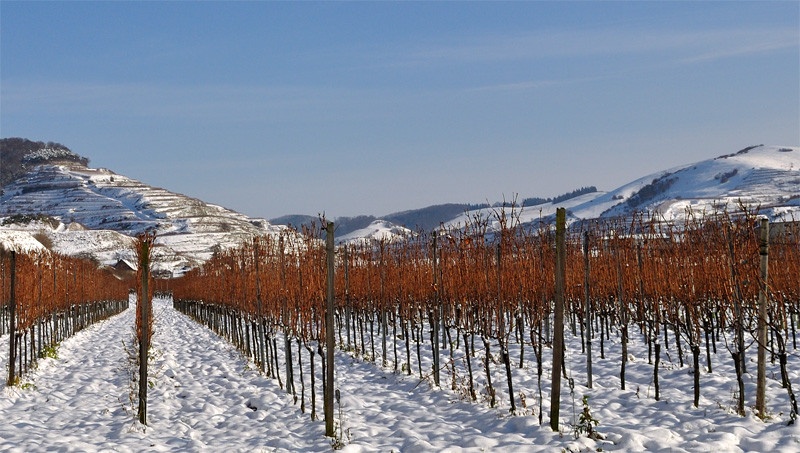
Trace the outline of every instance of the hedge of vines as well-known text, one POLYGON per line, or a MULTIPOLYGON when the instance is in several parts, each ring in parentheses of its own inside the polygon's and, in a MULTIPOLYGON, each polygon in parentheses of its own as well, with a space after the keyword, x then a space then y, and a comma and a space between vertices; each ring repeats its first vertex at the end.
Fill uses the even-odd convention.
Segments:
POLYGON ((10 361, 15 359, 19 363, 5 364, 10 371, 8 383, 14 383, 33 366, 38 358, 42 357, 64 339, 93 323, 106 318, 127 308, 129 283, 121 281, 108 272, 99 269, 96 262, 45 252, 15 253, 13 259, 9 251, 0 255, 0 322, 0 335, 10 334, 9 341, 11 350, 10 361), (12 273, 14 277, 14 319, 11 323, 12 273), (13 323, 14 331, 8 332, 13 323))
MULTIPOLYGON (((469 398, 476 399, 475 375, 481 364, 474 364, 476 338, 481 340, 489 405, 497 404, 490 372, 491 348, 497 347, 505 374, 511 411, 516 409, 511 367, 524 365, 526 350, 532 352, 537 365, 541 406, 542 347, 549 345, 554 287, 554 227, 541 223, 537 228, 521 227, 517 213, 500 211, 490 218, 472 218, 466 226, 429 233, 415 233, 401 239, 339 245, 336 258, 336 331, 339 347, 398 371, 439 380, 442 359, 450 358, 446 371, 463 377, 469 398), (431 356, 431 370, 423 370, 423 343, 431 356), (463 347, 467 353, 464 361, 453 361, 453 351, 463 347), (508 345, 518 344, 519 357, 512 363, 508 345)), ((599 337, 601 357, 605 357, 605 343, 612 332, 622 332, 621 378, 624 389, 628 328, 637 328, 648 345, 650 363, 655 363, 656 384, 660 345, 676 347, 682 367, 691 354, 695 368, 703 345, 707 371, 712 372, 712 355, 720 338, 731 341, 725 333, 739 324, 752 341, 756 324, 759 277, 759 245, 754 212, 732 217, 724 213, 675 224, 641 216, 610 221, 575 223, 568 229, 565 286, 568 327, 586 343, 599 337), (591 321, 585 323, 588 293, 591 321), (583 235, 588 233, 588 249, 582 249, 583 235), (589 265, 587 294, 584 263, 589 265)), ((237 249, 220 252, 204 265, 172 283, 176 307, 228 337, 272 376, 286 379, 287 390, 294 393, 293 341, 298 355, 305 349, 313 359, 324 337, 325 255, 320 229, 312 228, 278 237, 260 237, 237 249), (286 364, 279 365, 277 351, 280 336, 286 364)), ((788 343, 796 349, 796 332, 800 310, 800 254, 797 223, 775 224, 770 246, 769 303, 770 351, 781 359, 784 385, 790 387, 785 367, 788 343)))

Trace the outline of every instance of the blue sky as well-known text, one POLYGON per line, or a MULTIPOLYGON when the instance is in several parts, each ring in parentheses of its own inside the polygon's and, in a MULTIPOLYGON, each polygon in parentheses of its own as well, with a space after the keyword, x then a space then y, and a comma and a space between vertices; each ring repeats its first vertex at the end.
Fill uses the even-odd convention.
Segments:
POLYGON ((363 214, 379 215, 445 202, 491 202, 510 197, 553 196, 590 184, 607 191, 646 174, 732 152, 753 144, 800 145, 800 2, 341 2, 317 3, 244 2, 13 2, 0 1, 0 136, 62 142, 96 166, 259 217, 326 212, 329 217, 363 214))

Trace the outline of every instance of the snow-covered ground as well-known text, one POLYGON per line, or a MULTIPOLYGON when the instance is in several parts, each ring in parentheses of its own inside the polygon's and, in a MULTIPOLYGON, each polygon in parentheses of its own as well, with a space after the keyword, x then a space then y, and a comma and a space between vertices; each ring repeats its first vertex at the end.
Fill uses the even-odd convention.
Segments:
MULTIPOLYGON (((511 416, 501 362, 491 366, 500 407, 491 409, 485 401, 472 403, 450 390, 450 371, 443 370, 441 389, 419 380, 412 351, 413 375, 398 374, 344 352, 336 352, 336 386, 340 390, 344 448, 348 452, 375 451, 600 451, 725 451, 800 452, 800 423, 787 427, 789 405, 786 391, 780 387, 778 365, 768 364, 768 407, 772 418, 764 422, 753 416, 750 408, 745 418, 732 413, 735 383, 732 362, 723 345, 713 359, 714 373, 702 372, 700 408, 693 408, 691 367, 678 367, 674 343, 666 353, 660 370, 662 400, 653 400, 652 369, 640 338, 632 334, 626 391, 619 390, 619 345, 615 336, 606 345, 606 359, 599 359, 599 341, 594 340, 594 390, 585 388, 585 356, 580 353, 580 342, 568 332, 567 372, 574 380, 574 394, 565 381, 561 404, 561 433, 553 433, 548 426, 550 350, 546 349, 543 381, 545 425, 539 427, 535 361, 531 349, 525 351, 525 368, 513 368, 515 393, 525 393, 526 407, 511 416), (583 395, 588 395, 592 414, 606 440, 575 439, 570 426, 577 419, 583 395)), ((322 421, 311 421, 275 381, 263 376, 228 343, 173 309, 168 301, 156 300, 147 428, 138 424, 132 399, 130 349, 133 336, 134 306, 117 316, 87 328, 58 346, 58 359, 41 359, 39 366, 19 387, 3 388, 0 397, 0 451, 331 451, 322 421)), ((800 389, 800 353, 791 349, 788 368, 796 391, 800 389)), ((483 395, 485 379, 480 357, 473 358, 477 390, 483 395)), ((748 406, 754 402, 754 376, 746 376, 748 406)), ((307 353, 303 349, 307 407, 310 382, 307 353)), ((9 348, 1 347, 0 366, 5 369, 9 348)), ((321 380, 316 380, 318 410, 321 415, 321 380)), ((519 361, 519 348, 511 348, 512 361, 519 361)), ((398 342, 399 354, 404 357, 404 347, 398 342)))

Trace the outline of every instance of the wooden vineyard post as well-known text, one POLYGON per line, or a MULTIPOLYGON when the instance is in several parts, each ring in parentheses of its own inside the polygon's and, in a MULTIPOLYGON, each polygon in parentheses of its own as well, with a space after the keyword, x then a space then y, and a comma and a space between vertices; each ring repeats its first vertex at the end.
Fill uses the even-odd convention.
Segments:
POLYGON ((585 306, 585 320, 586 342, 586 351, 587 355, 586 359, 587 367, 587 387, 592 389, 592 352, 591 347, 592 343, 591 339, 592 337, 591 332, 592 326, 591 322, 590 283, 589 254, 589 232, 585 229, 583 237, 584 267, 584 284, 585 306))
POLYGON ((433 375, 435 386, 440 386, 440 372, 438 334, 438 328, 439 324, 438 317, 439 306, 438 279, 438 253, 437 234, 435 230, 433 233, 432 257, 433 271, 433 293, 434 299, 431 313, 433 318, 431 321, 431 337, 432 339, 431 344, 433 359, 433 375))
POLYGON ((334 223, 328 221, 326 231, 327 278, 326 318, 325 322, 326 340, 326 382, 324 398, 324 411, 326 430, 326 436, 330 437, 334 437, 334 409, 333 405, 334 395, 334 355, 335 337, 334 332, 335 328, 334 323, 334 270, 335 260, 334 233, 334 223))
POLYGON ((551 400, 550 422, 552 431, 558 431, 559 425, 560 394, 561 386, 561 371, 564 353, 564 340, 563 336, 564 324, 564 296, 565 274, 564 252, 565 244, 565 208, 558 208, 556 215, 556 254, 555 277, 555 295, 553 345, 553 358, 551 400))
POLYGON ((768 260, 769 238, 769 222, 768 218, 761 218, 759 231, 760 235, 760 284, 758 313, 757 334, 758 338, 757 367, 756 409, 758 416, 762 417, 766 416, 765 407, 766 363, 767 321, 768 299, 767 288, 768 290, 768 260))
MULTIPOLYGON (((259 247, 260 243, 258 239, 254 239, 254 262, 255 272, 256 294, 256 315, 257 324, 256 328, 258 337, 258 350, 256 354, 258 358, 259 366, 262 372, 266 370, 266 360, 265 345, 266 343, 263 314, 263 304, 261 296, 260 267, 261 256, 259 247)), ((281 264, 283 264, 283 236, 280 236, 279 247, 281 251, 281 264)), ((284 280, 282 276, 282 282, 284 280)))
POLYGON ((8 387, 14 385, 15 379, 16 344, 15 320, 16 302, 16 252, 12 250, 10 252, 10 288, 9 311, 9 341, 10 345, 9 364, 9 371, 7 383, 8 387))
POLYGON ((139 342, 139 397, 138 416, 139 422, 146 425, 146 421, 148 374, 148 357, 150 334, 150 295, 149 291, 150 267, 150 246, 154 237, 147 235, 140 238, 139 247, 139 266, 141 275, 140 286, 140 290, 138 303, 140 307, 139 319, 141 328, 139 342))
POLYGON ((351 339, 350 324, 351 312, 349 288, 349 265, 348 248, 345 244, 344 251, 344 259, 345 285, 345 305, 344 309, 345 315, 345 323, 347 343, 346 346, 347 350, 351 350, 351 339))

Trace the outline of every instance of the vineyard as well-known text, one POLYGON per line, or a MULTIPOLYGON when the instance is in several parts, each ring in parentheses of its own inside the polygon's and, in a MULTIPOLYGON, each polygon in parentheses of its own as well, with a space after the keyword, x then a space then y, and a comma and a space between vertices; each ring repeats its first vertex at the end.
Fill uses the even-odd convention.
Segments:
POLYGON ((42 252, 21 254, 12 251, 1 255, 0 266, 2 273, 2 305, 0 311, 0 335, 10 334, 10 353, 8 367, 8 385, 15 383, 42 357, 51 352, 58 343, 89 325, 123 311, 128 305, 128 284, 120 281, 109 273, 98 269, 95 262, 42 252))
MULTIPOLYGON (((781 422, 796 425, 797 331, 800 320, 800 228, 796 223, 772 224, 750 212, 734 217, 723 214, 672 224, 643 216, 606 222, 540 224, 538 228, 521 227, 513 211, 499 209, 492 218, 474 218, 463 228, 411 234, 403 238, 333 246, 332 224, 255 238, 239 248, 218 251, 204 266, 173 280, 152 279, 148 271, 153 235, 139 237, 139 268, 136 280, 120 281, 88 261, 46 253, 4 253, 2 263, 2 326, 10 344, 8 360, 9 385, 17 384, 60 344, 72 344, 65 354, 78 362, 68 376, 79 376, 92 400, 73 407, 74 412, 95 421, 99 416, 82 407, 106 407, 97 423, 107 441, 136 450, 140 440, 167 450, 220 448, 322 451, 328 448, 435 450, 457 445, 464 448, 546 451, 550 448, 646 450, 666 445, 687 448, 731 447, 723 432, 741 430, 736 420, 758 420, 746 428, 755 433, 781 422), (625 409, 654 429, 664 422, 678 436, 661 444, 630 428, 625 409), (136 310, 127 310, 129 290, 137 288, 136 310), (687 426, 677 428, 671 418, 677 407, 687 426), (242 362, 231 363, 223 343, 230 345, 242 362), (70 337, 88 338, 86 346, 76 348, 70 337), (325 439, 312 421, 326 420, 325 439), (105 381, 119 394, 109 403, 105 381), (692 432, 697 425, 709 426, 707 432, 692 432), (283 433, 269 434, 272 426, 282 426, 283 433), (124 428, 138 417, 140 428, 124 428), (328 344, 339 350, 329 356, 328 344)), ((36 450, 71 445, 58 439, 41 444, 0 427, 0 449, 21 444, 36 450)), ((0 399, 0 411, 12 418, 50 409, 40 399, 26 403, 23 393, 14 416, 0 399)), ((781 445, 793 449, 800 437, 787 435, 765 444, 736 435, 736 442, 756 450, 781 445)), ((81 449, 95 449, 96 428, 81 434, 81 449)), ((59 389, 69 386, 56 370, 48 384, 59 389)), ((64 419, 56 406, 50 420, 64 419)), ((54 428, 45 422, 42 434, 54 428)), ((39 433, 37 422, 27 428, 39 433)))
MULTIPOLYGON (((339 246, 335 260, 335 337, 339 348, 398 373, 412 374, 437 386, 447 385, 466 399, 483 401, 491 407, 501 404, 502 393, 510 413, 524 413, 532 394, 539 405, 533 411, 543 423, 542 380, 553 376, 553 388, 560 375, 592 385, 592 353, 606 359, 606 345, 612 336, 620 337, 619 373, 622 390, 626 388, 627 345, 632 341, 645 341, 656 401, 660 398, 659 369, 668 350, 676 354, 680 367, 690 366, 693 371, 694 406, 699 404, 703 374, 712 373, 716 363, 734 361, 738 386, 734 411, 745 415, 747 397, 742 376, 749 371, 745 354, 768 350, 771 362, 780 362, 780 382, 789 394, 790 407, 780 408, 796 418, 797 406, 786 366, 788 351, 795 351, 800 297, 800 253, 797 224, 775 226, 767 247, 771 263, 768 281, 759 269, 760 243, 757 217, 751 214, 734 217, 719 215, 673 225, 642 217, 605 223, 593 222, 570 227, 563 241, 563 284, 556 276, 556 230, 543 224, 538 230, 520 228, 512 215, 500 211, 494 219, 476 219, 463 229, 411 235, 403 240, 339 246), (564 305, 564 326, 581 342, 580 354, 587 354, 586 376, 569 375, 562 360, 551 375, 543 358, 543 348, 555 347, 559 337, 556 303, 560 296, 564 305), (513 368, 524 368, 529 361, 536 364, 537 389, 515 386, 513 368), (758 341, 760 291, 766 316, 760 330, 768 334, 758 341), (499 233, 490 234, 490 223, 500 224, 499 233), (494 376, 493 367, 499 368, 500 382, 494 376), (717 350, 721 341, 730 353, 717 350)), ((302 412, 310 406, 311 419, 317 418, 314 375, 315 354, 319 356, 325 374, 326 253, 319 228, 303 230, 300 240, 259 238, 244 247, 219 253, 201 268, 170 284, 177 309, 204 323, 231 341, 299 402, 302 412), (309 402, 302 373, 304 360, 311 363, 309 402)))

